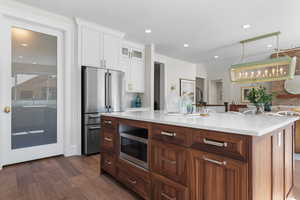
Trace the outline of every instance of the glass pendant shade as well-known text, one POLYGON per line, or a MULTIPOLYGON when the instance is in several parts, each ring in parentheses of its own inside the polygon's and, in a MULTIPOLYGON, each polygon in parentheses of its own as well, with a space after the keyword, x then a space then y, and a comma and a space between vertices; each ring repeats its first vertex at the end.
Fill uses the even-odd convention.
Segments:
POLYGON ((251 62, 232 65, 230 69, 231 81, 237 83, 247 83, 264 82, 284 80, 293 79, 295 73, 296 65, 296 57, 292 58, 288 56, 273 58, 271 59, 260 61, 251 62))

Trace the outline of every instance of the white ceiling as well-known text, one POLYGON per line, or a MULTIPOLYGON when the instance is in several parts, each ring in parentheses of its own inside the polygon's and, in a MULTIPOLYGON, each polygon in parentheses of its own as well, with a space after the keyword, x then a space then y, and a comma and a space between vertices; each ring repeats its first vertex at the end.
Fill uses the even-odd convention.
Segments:
MULTIPOLYGON (((155 43, 157 52, 173 57, 193 62, 210 62, 216 54, 219 56, 219 60, 236 57, 240 55, 240 47, 238 41, 263 34, 278 31, 282 32, 280 39, 280 48, 289 48, 296 45, 300 47, 300 13, 299 9, 300 5, 300 0, 206 0, 47 0, 17 0, 20 2, 26 3, 46 10, 70 17, 79 17, 126 33, 126 37, 131 40, 143 43, 155 43), (251 28, 247 30, 242 29, 242 24, 252 24, 251 28), (152 29, 152 33, 146 35, 144 31, 147 28, 152 29), (183 47, 183 43, 187 43, 191 46, 188 49, 183 47)), ((268 52, 267 45, 272 43, 275 47, 275 39, 269 39, 250 46, 246 50, 247 55, 261 54, 264 52, 268 52)))

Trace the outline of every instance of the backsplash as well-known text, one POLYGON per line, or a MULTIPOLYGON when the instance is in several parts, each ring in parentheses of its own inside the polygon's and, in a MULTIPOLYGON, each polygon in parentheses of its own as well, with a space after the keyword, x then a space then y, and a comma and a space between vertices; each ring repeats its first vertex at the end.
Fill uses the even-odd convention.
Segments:
POLYGON ((125 109, 130 108, 132 108, 132 100, 134 100, 136 98, 137 94, 139 94, 139 95, 141 99, 141 107, 145 106, 144 105, 144 95, 143 93, 126 93, 125 96, 125 109))

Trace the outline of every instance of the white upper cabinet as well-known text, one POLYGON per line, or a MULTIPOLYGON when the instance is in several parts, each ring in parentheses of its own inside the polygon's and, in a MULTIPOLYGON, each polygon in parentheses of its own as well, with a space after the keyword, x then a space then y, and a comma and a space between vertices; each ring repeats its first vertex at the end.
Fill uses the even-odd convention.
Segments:
POLYGON ((121 39, 115 36, 108 34, 104 34, 103 37, 103 47, 104 49, 103 54, 104 52, 103 58, 105 66, 110 69, 120 70, 119 54, 119 50, 121 46, 121 39))
POLYGON ((136 62, 131 62, 131 77, 132 91, 140 93, 143 93, 145 89, 145 68, 144 63, 136 62))
POLYGON ((126 81, 126 91, 129 92, 139 93, 143 93, 145 89, 145 71, 144 50, 144 46, 142 45, 137 44, 129 42, 123 42, 121 48, 120 53, 121 51, 121 67, 123 67, 126 75, 125 77, 126 81))
POLYGON ((79 55, 81 55, 81 59, 78 60, 81 65, 87 66, 100 67, 117 70, 121 70, 124 69, 120 67, 120 51, 122 38, 124 37, 124 34, 104 27, 98 25, 93 23, 82 20, 77 18, 76 21, 78 25, 78 38, 82 41, 78 41, 79 46, 78 47, 79 51, 79 55))
POLYGON ((144 48, 133 47, 131 50, 131 54, 130 55, 132 59, 133 60, 137 62, 141 62, 144 63, 144 48))
POLYGON ((82 39, 81 41, 82 49, 81 53, 82 57, 82 65, 89 66, 99 67, 101 66, 103 51, 103 45, 102 34, 98 31, 94 29, 86 27, 82 27, 82 39))

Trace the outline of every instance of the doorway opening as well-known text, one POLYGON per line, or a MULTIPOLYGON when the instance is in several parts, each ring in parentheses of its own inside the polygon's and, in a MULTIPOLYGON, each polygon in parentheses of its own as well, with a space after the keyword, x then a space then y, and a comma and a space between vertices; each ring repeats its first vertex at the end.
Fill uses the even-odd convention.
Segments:
POLYGON ((219 105, 223 104, 223 81, 222 79, 218 79, 216 80, 211 80, 209 86, 209 104, 214 104, 219 105))
POLYGON ((165 100, 165 66, 163 63, 155 62, 154 67, 154 110, 164 110, 165 100))
POLYGON ((199 104, 205 102, 205 78, 196 77, 196 103, 199 104))

